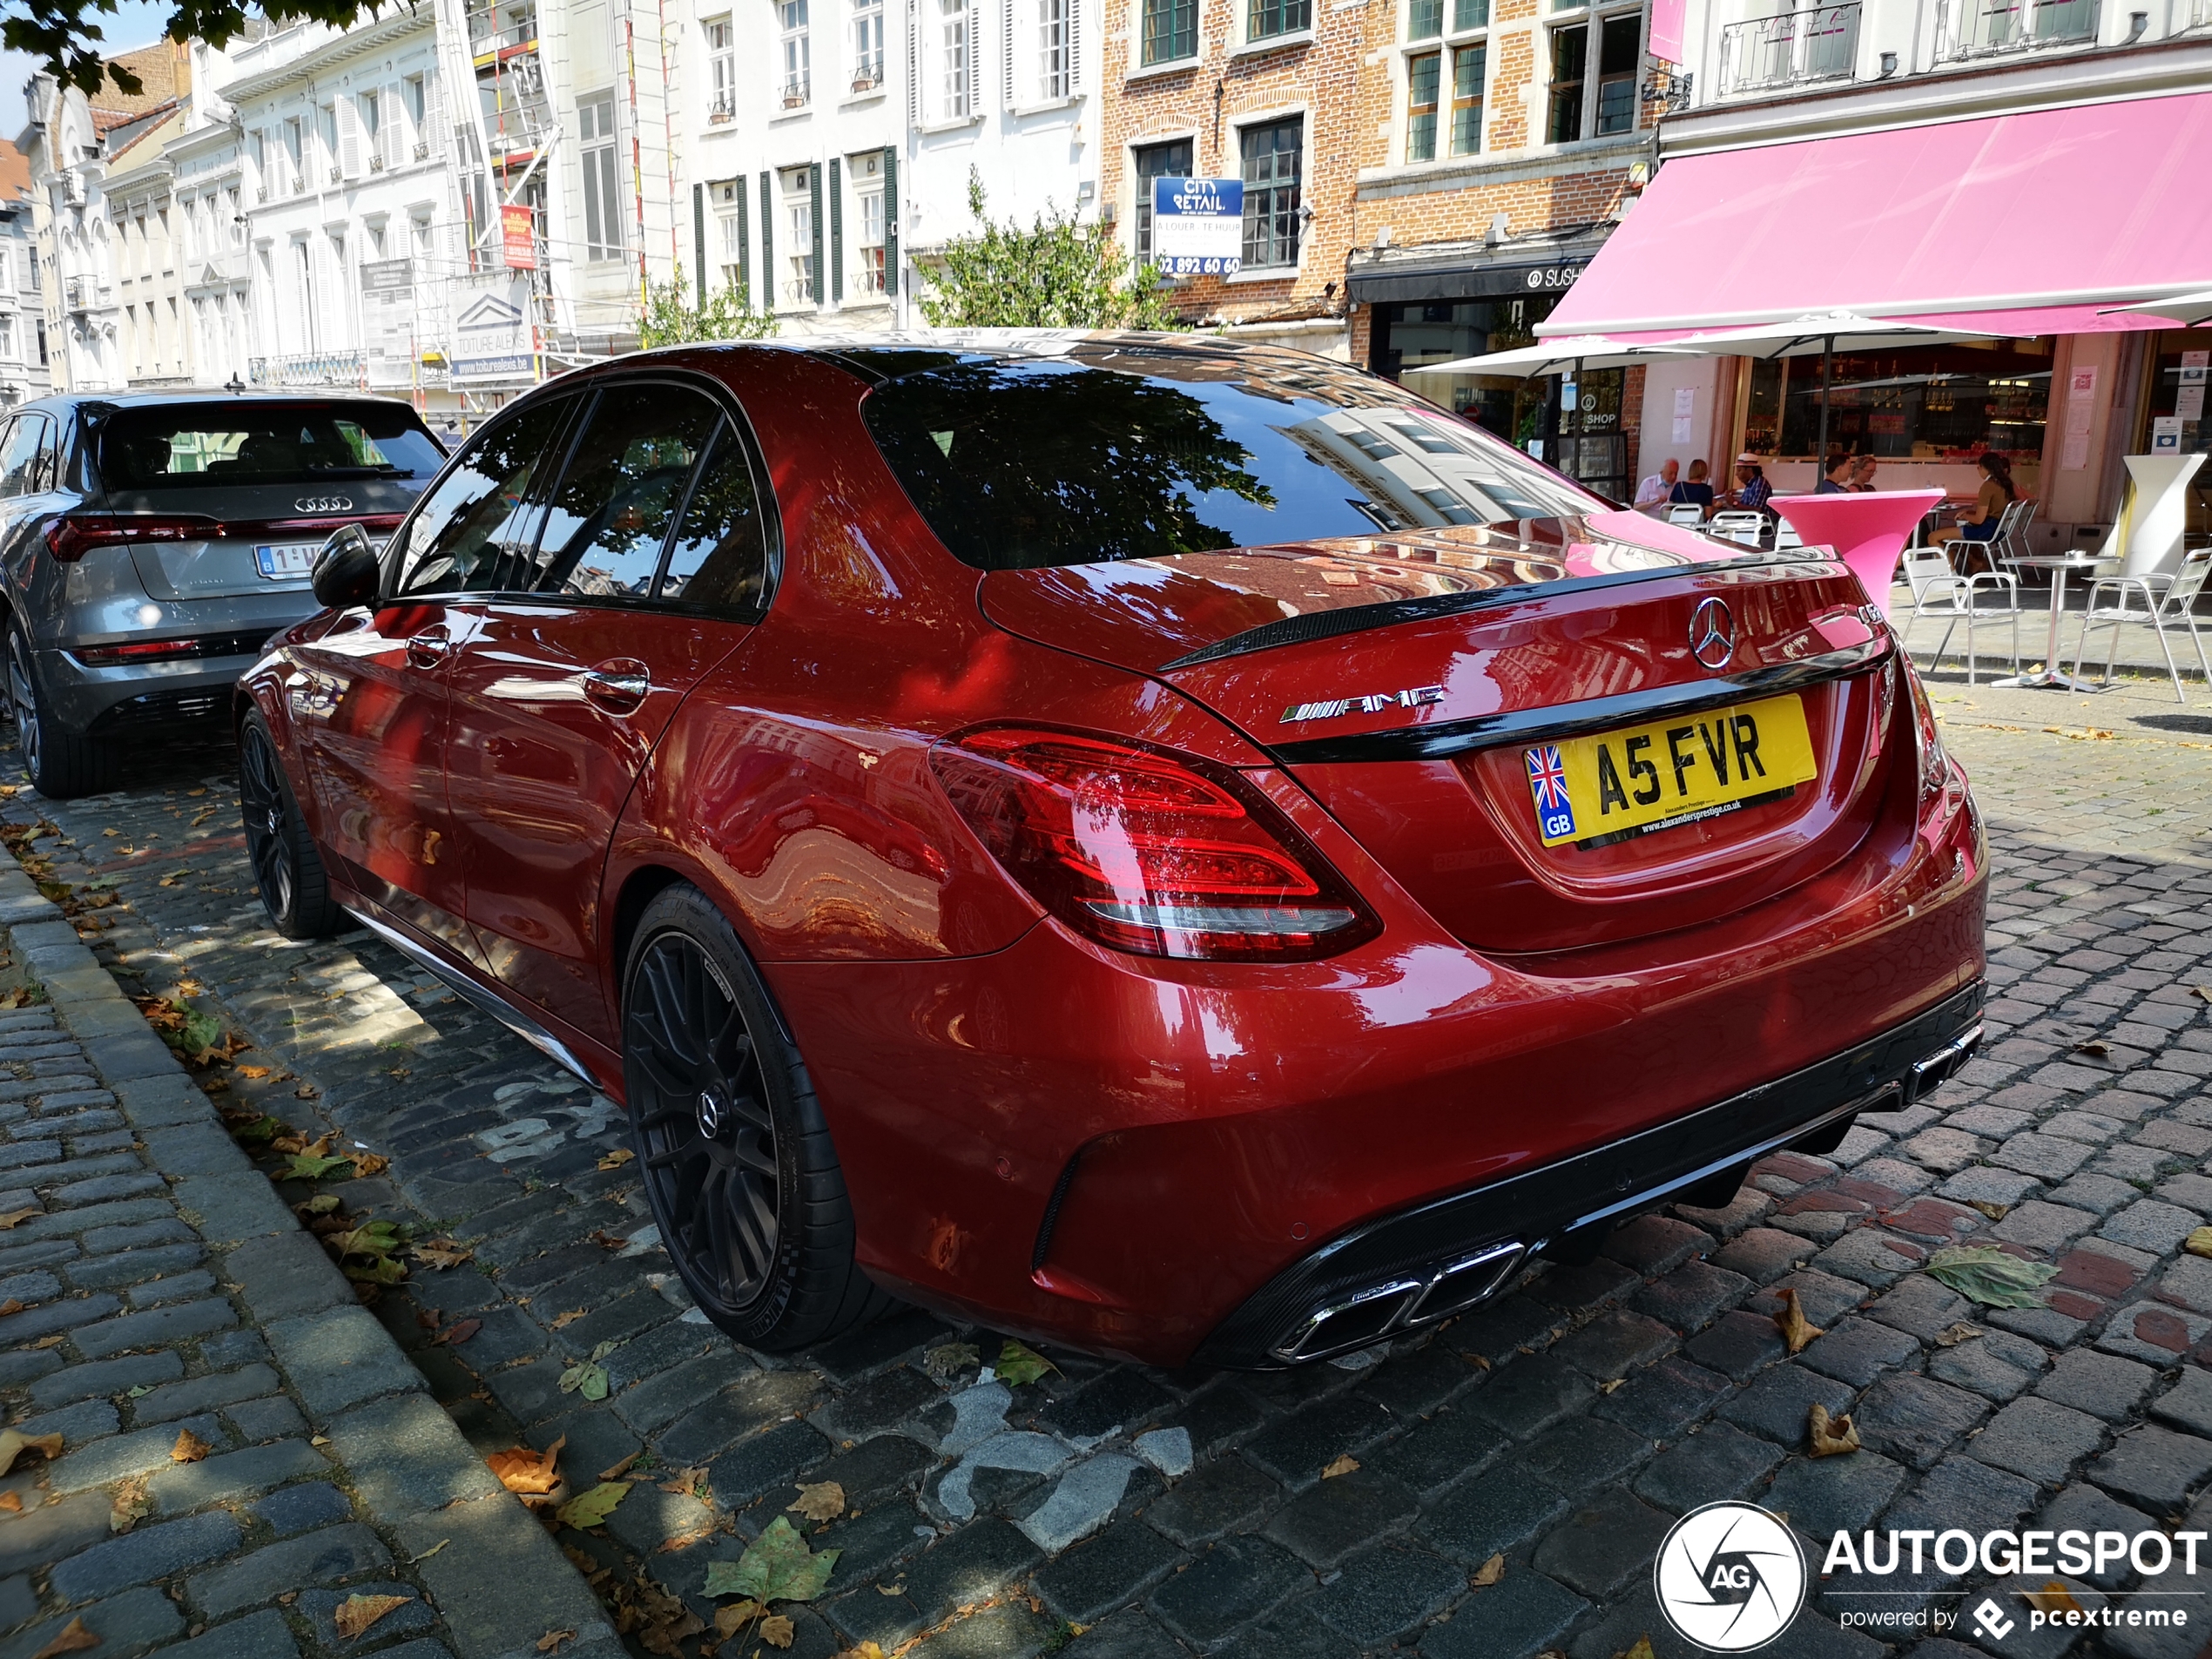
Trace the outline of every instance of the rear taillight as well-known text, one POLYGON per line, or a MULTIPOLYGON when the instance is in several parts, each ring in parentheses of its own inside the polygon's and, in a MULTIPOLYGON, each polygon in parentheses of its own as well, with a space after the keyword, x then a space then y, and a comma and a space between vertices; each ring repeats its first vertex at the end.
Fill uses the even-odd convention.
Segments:
POLYGON ((933 770, 954 805, 997 860, 1040 905, 1077 932, 1118 950, 1185 961, 1298 961, 1335 954, 1375 934, 1380 924, 1302 835, 1238 773, 1192 759, 1101 738, 1033 729, 992 729, 936 745, 930 753, 933 770))
POLYGON ((1939 729, 1933 710, 1917 673, 1901 652, 1896 658, 1898 671, 1908 687, 1914 721, 1919 798, 1924 807, 1943 792, 1952 780, 1951 763, 1941 740, 1939 729))
POLYGON ((75 563, 88 552, 100 547, 136 543, 201 541, 219 538, 221 527, 212 518, 195 516, 110 515, 62 515, 48 522, 44 535, 47 547, 56 561, 75 563))

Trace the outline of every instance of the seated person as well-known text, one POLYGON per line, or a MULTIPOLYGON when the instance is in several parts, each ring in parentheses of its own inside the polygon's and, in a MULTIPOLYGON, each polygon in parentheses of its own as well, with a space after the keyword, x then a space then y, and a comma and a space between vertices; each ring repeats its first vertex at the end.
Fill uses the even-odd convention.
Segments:
POLYGON ((1679 469, 1679 462, 1671 457, 1662 462, 1659 471, 1644 478, 1640 483, 1633 504, 1639 509, 1666 503, 1676 484, 1679 469))
POLYGON ((1874 479, 1878 462, 1871 454, 1862 454, 1856 458, 1847 488, 1854 493, 1871 493, 1877 489, 1874 479))
MULTIPOLYGON (((1984 475, 1974 502, 1961 511, 1957 525, 1939 529, 1931 538, 1932 544, 1942 545, 1954 540, 1986 544, 1994 540, 2007 508, 2020 497, 2012 476, 2009 458, 2001 453, 1987 450, 1976 459, 1984 475)), ((1970 556, 1960 568, 1965 574, 1975 569, 1994 569, 1994 563, 1985 550, 1970 556)))
POLYGON ((1715 493, 1710 480, 1710 468, 1703 459, 1695 459, 1689 465, 1686 480, 1674 484, 1668 496, 1669 504, 1689 504, 1697 506, 1709 517, 1714 503, 1715 493))
POLYGON ((1850 481, 1856 470, 1856 462, 1848 453, 1839 452, 1831 455, 1824 475, 1816 487, 1815 495, 1850 493, 1850 481))
POLYGON ((1764 477, 1761 459, 1755 454, 1748 451, 1739 454, 1735 467, 1737 487, 1722 498, 1725 505, 1737 509, 1758 511, 1771 518, 1775 516, 1770 504, 1773 491, 1772 484, 1764 477))

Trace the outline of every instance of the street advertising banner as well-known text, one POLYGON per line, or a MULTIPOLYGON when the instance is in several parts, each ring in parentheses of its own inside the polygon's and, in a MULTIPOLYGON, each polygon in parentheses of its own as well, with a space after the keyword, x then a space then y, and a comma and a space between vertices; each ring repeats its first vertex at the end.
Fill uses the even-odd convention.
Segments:
POLYGON ((535 341, 530 320, 527 278, 496 276, 452 284, 452 314, 448 348, 451 381, 455 384, 516 383, 534 380, 535 341))
POLYGON ((502 204, 500 208, 504 265, 509 270, 531 271, 537 268, 532 210, 528 204, 502 204))
POLYGON ((1232 275, 1241 268, 1243 181, 1237 179, 1204 179, 1164 176, 1153 179, 1153 262, 1167 276, 1232 275))
POLYGON ((402 258, 363 263, 359 268, 365 354, 369 383, 378 386, 408 385, 413 379, 415 290, 413 260, 402 258))

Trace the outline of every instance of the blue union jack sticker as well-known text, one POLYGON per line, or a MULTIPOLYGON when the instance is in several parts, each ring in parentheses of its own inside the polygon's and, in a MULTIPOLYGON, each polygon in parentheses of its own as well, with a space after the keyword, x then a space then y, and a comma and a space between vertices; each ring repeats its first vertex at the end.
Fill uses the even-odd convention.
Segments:
POLYGON ((1540 832, 1544 840, 1552 841, 1571 838, 1575 834, 1576 826, 1560 750, 1557 745, 1546 745, 1524 751, 1540 832))

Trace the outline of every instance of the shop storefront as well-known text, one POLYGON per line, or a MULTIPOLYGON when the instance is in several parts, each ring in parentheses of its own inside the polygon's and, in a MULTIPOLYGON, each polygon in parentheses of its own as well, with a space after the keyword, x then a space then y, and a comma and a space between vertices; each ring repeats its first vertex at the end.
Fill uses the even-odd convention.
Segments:
POLYGON ((1588 371, 1578 381, 1569 376, 1508 377, 1437 373, 1433 366, 1531 343, 1595 252, 1595 245, 1510 253, 1478 245, 1355 251, 1349 271, 1352 301, 1369 307, 1369 367, 1575 475, 1602 494, 1621 499, 1632 493, 1629 372, 1617 369, 1588 371))

